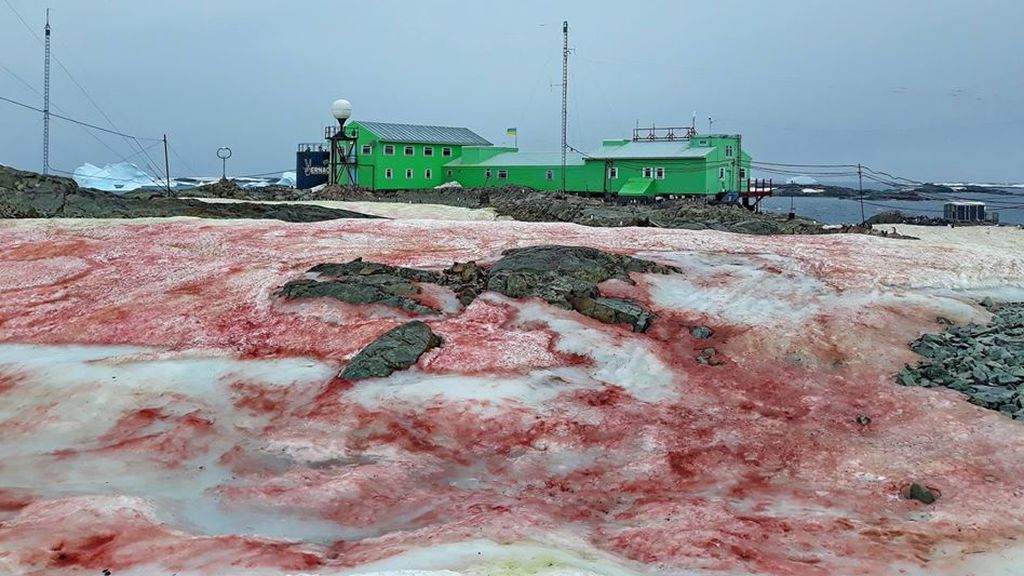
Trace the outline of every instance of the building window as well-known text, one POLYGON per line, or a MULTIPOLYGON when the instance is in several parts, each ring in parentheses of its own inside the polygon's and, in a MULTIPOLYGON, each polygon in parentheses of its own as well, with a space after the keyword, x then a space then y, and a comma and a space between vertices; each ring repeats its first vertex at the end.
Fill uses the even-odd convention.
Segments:
POLYGON ((453 175, 453 170, 449 169, 447 170, 446 171, 446 176, 450 176, 449 177, 453 175))
POLYGON ((444 147, 443 149, 442 147, 442 156, 445 157, 451 157, 452 155, 452 148, 448 147, 444 147))
POLYGON ((508 178, 508 171, 506 170, 499 170, 498 173, 498 179, 504 180, 508 178))
POLYGON ((609 167, 608 172, 608 179, 610 180, 614 180, 618 179, 619 174, 618 173, 618 168, 613 166, 614 167, 609 167))
POLYGON ((720 167, 719 172, 719 177, 720 179, 724 179, 725 177, 725 169, 724 167, 720 167))
POLYGON ((430 180, 432 179, 432 170, 430 169, 426 169, 425 172, 425 179, 430 180))
POLYGON ((404 149, 404 155, 407 156, 414 156, 415 152, 415 150, 413 146, 405 146, 404 149))
POLYGON ((643 178, 647 178, 649 179, 653 177, 653 169, 650 167, 646 167, 641 170, 643 171, 642 172, 643 178))
POLYGON ((655 178, 659 180, 664 180, 665 178, 665 168, 661 167, 657 167, 655 170, 655 178))
POLYGON ((490 169, 486 169, 484 174, 485 178, 486 179, 490 179, 492 176, 492 172, 490 169))
POLYGON ((732 157, 734 153, 734 149, 732 145, 727 145, 725 151, 726 158, 727 157, 732 157))
POLYGON ((393 179, 393 169, 389 168, 387 168, 384 175, 385 179, 389 180, 393 179))
POLYGON ((554 179, 554 174, 553 170, 547 170, 545 174, 545 179, 550 181, 554 179))
POLYGON ((395 146, 389 144, 384 146, 384 155, 387 156, 394 156, 395 154, 395 146))
POLYGON ((747 177, 747 175, 746 168, 740 168, 740 179, 744 181, 747 177))
POLYGON ((407 179, 412 179, 414 174, 412 169, 407 169, 405 173, 406 180, 407 179))
POLYGON ((423 151, 423 155, 426 157, 433 157, 434 155, 434 148, 432 147, 424 147, 423 151))
POLYGON ((363 145, 362 148, 362 155, 367 156, 372 154, 372 146, 368 145, 363 145))

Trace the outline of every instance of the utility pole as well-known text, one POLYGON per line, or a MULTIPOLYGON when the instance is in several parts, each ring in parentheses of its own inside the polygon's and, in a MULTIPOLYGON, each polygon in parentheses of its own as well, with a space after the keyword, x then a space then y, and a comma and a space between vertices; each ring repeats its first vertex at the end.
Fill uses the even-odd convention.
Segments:
POLYGON ((862 219, 862 226, 866 221, 864 206, 863 179, 862 165, 858 163, 859 194, 860 207, 862 219))
POLYGON ((171 193, 170 176, 169 165, 168 144, 167 137, 165 133, 163 136, 163 141, 165 161, 165 168, 166 188, 168 193, 171 193))
POLYGON ((562 75, 561 140, 561 192, 566 193, 567 140, 567 103, 568 81, 568 69, 569 47, 568 42, 569 26, 567 21, 563 21, 563 71, 562 75))
POLYGON ((50 121, 50 72, 51 50, 51 27, 49 21, 49 15, 50 9, 46 8, 45 41, 44 82, 44 116, 43 139, 43 175, 49 174, 49 143, 50 121))

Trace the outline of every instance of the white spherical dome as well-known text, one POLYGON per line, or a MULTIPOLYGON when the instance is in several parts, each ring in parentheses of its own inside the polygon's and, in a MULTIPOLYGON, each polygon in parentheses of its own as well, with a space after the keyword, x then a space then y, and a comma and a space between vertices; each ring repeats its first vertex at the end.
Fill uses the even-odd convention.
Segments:
POLYGON ((334 117, 338 120, 346 120, 350 118, 352 114, 352 105, 348 100, 340 99, 334 102, 332 106, 332 112, 334 117))

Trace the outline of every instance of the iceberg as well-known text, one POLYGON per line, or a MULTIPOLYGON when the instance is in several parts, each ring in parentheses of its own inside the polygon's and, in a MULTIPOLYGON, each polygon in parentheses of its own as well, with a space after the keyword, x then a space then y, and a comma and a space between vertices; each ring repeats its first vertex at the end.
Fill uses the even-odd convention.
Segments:
POLYGON ((121 162, 113 164, 108 164, 101 168, 89 163, 85 164, 75 169, 72 177, 80 187, 118 193, 125 193, 145 187, 162 187, 162 183, 158 179, 144 171, 134 164, 129 162, 121 162))
POLYGON ((284 172, 279 180, 275 184, 276 186, 289 187, 294 188, 296 185, 297 173, 293 171, 284 172))
POLYGON ((787 184, 795 184, 805 186, 818 184, 817 180, 811 177, 807 176, 797 176, 787 180, 787 184))

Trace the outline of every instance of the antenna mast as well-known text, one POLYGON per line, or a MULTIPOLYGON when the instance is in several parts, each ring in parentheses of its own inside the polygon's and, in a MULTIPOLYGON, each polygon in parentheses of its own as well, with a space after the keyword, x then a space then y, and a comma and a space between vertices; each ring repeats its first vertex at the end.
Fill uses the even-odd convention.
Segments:
POLYGON ((569 53, 568 36, 569 30, 568 21, 563 21, 563 72, 562 77, 561 140, 561 191, 566 193, 566 173, 567 139, 567 102, 568 80, 568 61, 569 53))
POLYGON ((49 21, 49 15, 50 9, 46 8, 45 43, 44 84, 44 115, 43 138, 43 175, 49 174, 49 143, 50 121, 50 72, 51 50, 51 29, 49 21))

